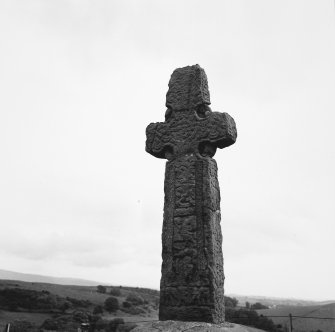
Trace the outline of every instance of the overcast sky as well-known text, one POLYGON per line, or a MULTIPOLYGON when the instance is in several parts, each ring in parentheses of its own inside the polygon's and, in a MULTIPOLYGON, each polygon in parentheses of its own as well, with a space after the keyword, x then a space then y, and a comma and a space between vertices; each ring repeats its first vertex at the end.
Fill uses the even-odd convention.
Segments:
POLYGON ((238 132, 237 144, 216 153, 220 182, 226 293, 288 297, 322 300, 335 299, 334 233, 335 213, 335 136, 334 132, 335 90, 335 51, 334 0, 249 0, 241 1, 165 0, 118 1, 106 0, 0 0, 0 154, 0 267, 7 270, 56 276, 85 278, 113 284, 159 288, 161 261, 161 235, 163 212, 163 190, 165 161, 145 153, 145 128, 151 122, 164 121, 165 96, 170 75, 175 68, 198 63, 205 69, 208 77, 213 111, 227 111, 236 121, 238 132))

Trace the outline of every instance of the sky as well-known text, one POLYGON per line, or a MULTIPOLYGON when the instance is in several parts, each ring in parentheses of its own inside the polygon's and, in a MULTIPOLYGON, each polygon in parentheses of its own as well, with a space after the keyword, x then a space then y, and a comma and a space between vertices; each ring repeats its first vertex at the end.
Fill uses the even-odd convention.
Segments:
POLYGON ((145 128, 151 122, 164 121, 167 85, 173 69, 198 63, 207 73, 213 111, 227 112, 236 120, 238 134, 237 144, 216 153, 221 191, 221 204, 225 282, 225 293, 321 300, 335 299, 334 233, 335 229, 335 135, 334 131, 335 87, 335 50, 334 1, 284 0, 200 0, 112 0, 0 0, 0 152, 0 267, 18 272, 89 279, 113 285, 127 285, 159 289, 161 269, 161 236, 164 198, 163 193, 165 161, 145 153, 145 128))

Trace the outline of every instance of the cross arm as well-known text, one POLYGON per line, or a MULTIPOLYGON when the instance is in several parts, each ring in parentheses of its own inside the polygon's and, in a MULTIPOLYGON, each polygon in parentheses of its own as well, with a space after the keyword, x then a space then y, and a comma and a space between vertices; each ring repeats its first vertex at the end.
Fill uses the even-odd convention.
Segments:
POLYGON ((172 153, 173 147, 167 124, 163 122, 159 122, 155 123, 151 123, 147 126, 146 131, 146 151, 157 158, 168 159, 168 155, 172 153))
POLYGON ((217 148, 221 149, 229 146, 235 143, 237 137, 237 133, 236 126, 234 119, 227 113, 212 112, 206 120, 207 121, 199 121, 199 144, 209 144, 217 148))

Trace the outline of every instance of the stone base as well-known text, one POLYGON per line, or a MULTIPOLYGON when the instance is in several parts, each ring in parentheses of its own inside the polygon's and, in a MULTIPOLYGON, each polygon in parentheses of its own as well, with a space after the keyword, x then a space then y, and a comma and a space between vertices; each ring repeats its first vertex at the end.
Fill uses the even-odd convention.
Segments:
POLYGON ((190 332, 259 332, 264 331, 257 329, 227 322, 219 324, 215 324, 200 322, 189 322, 173 321, 170 320, 166 321, 156 321, 143 323, 139 326, 132 330, 132 332, 181 332, 185 331, 190 332))

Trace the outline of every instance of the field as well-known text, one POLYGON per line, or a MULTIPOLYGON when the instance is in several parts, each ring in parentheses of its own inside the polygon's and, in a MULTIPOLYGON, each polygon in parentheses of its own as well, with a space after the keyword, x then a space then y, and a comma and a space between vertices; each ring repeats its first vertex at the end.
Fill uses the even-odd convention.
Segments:
POLYGON ((334 320, 324 319, 302 318, 293 318, 293 324, 294 332, 306 332, 315 331, 319 330, 323 332, 334 332, 335 330, 335 303, 329 303, 331 304, 308 306, 279 306, 275 308, 259 310, 258 311, 259 314, 263 314, 265 316, 287 316, 284 318, 276 317, 270 318, 277 324, 288 325, 289 320, 288 316, 290 313, 294 316, 312 317, 327 318, 333 318, 334 320))
MULTIPOLYGON (((150 289, 116 286, 105 286, 101 288, 93 286, 64 285, 41 282, 32 282, 0 279, 0 332, 4 329, 6 323, 17 321, 28 321, 38 328, 47 320, 61 320, 67 317, 72 319, 79 312, 87 314, 89 318, 96 317, 105 324, 118 317, 129 323, 135 323, 140 326, 143 322, 158 319, 158 313, 159 291, 150 289), (111 296, 116 297, 119 304, 119 309, 113 312, 109 312, 104 309, 97 315, 93 314, 98 306, 103 307, 106 299, 111 296), (10 303, 4 297, 4 290, 12 290, 15 296, 19 296, 14 303, 10 303), (31 296, 31 301, 23 305, 25 299, 31 296), (130 295, 136 296, 132 303, 130 295), (42 305, 36 307, 36 302, 42 305), (136 300, 137 295, 140 300, 136 300)), ((328 303, 306 302, 298 300, 276 299, 267 298, 262 302, 273 307, 271 309, 257 310, 259 314, 266 316, 287 316, 283 318, 271 318, 275 324, 281 324, 284 328, 287 324, 289 313, 296 316, 323 317, 330 317, 335 318, 335 303, 328 303), (285 305, 288 303, 301 304, 301 302, 305 304, 313 303, 315 305, 285 305)), ((335 320, 327 320, 294 318, 293 322, 294 332, 308 332, 312 331, 335 332, 335 320)), ((250 297, 236 296, 239 301, 238 308, 243 308, 246 301, 253 303, 259 301, 260 297, 250 297)), ((244 327, 249 331, 262 331, 246 327, 244 327)), ((73 331, 69 327, 58 331, 73 331)), ((71 321, 72 327, 75 322, 71 321)))
POLYGON ((19 308, 14 310, 10 310, 3 305, 0 308, 0 330, 2 331, 7 323, 19 320, 29 321, 40 327, 45 320, 63 314, 70 315, 77 311, 89 312, 91 315, 96 306, 103 306, 106 299, 112 295, 109 293, 111 289, 116 289, 121 293, 114 297, 117 298, 121 309, 111 313, 105 311, 99 316, 104 320, 111 320, 117 317, 122 317, 125 322, 134 322, 148 320, 158 319, 157 312, 157 307, 159 292, 157 291, 143 288, 121 287, 106 287, 106 293, 97 292, 97 287, 88 286, 63 285, 44 283, 29 282, 6 280, 0 280, 0 291, 5 289, 24 290, 28 290, 36 292, 36 294, 48 294, 45 296, 56 296, 59 301, 70 299, 72 303, 70 308, 68 308, 62 312, 57 308, 49 310, 40 309, 28 310, 24 308, 19 308), (126 301, 129 294, 137 294, 144 301, 126 309, 122 307, 122 303, 126 301), (81 306, 80 301, 86 301, 85 306, 81 306))
POLYGON ((245 305, 246 302, 253 303, 259 302, 265 305, 270 307, 277 306, 298 306, 302 307, 307 306, 318 306, 328 304, 335 303, 335 299, 334 301, 318 301, 306 300, 290 298, 267 297, 261 296, 249 296, 234 294, 227 294, 228 296, 236 298, 239 302, 240 305, 245 305))
MULTIPOLYGON (((106 299, 111 296, 111 290, 119 293, 116 297, 120 305, 120 309, 114 312, 109 313, 105 310, 99 315, 100 319, 106 322, 113 320, 117 317, 122 319, 126 322, 141 325, 147 321, 158 320, 158 313, 157 308, 159 296, 159 292, 151 289, 127 287, 116 286, 112 287, 106 287, 106 293, 99 292, 97 286, 87 286, 65 285, 47 283, 6 280, 0 280, 0 329, 3 330, 6 324, 16 321, 28 321, 34 324, 34 326, 39 327, 48 319, 54 319, 59 316, 61 317, 74 315, 77 311, 84 311, 92 314, 94 310, 98 305, 103 306, 106 299), (19 290, 31 292, 40 296, 49 296, 56 297, 56 302, 62 301, 69 298, 72 302, 72 306, 63 312, 59 311, 59 306, 50 310, 36 310, 36 308, 28 310, 19 306, 15 311, 9 309, 1 298, 4 295, 1 292, 10 289, 15 291, 19 290), (132 304, 130 308, 124 308, 121 304, 129 300, 129 294, 137 294, 143 299, 143 303, 132 304), (86 301, 84 309, 73 300, 86 301)), ((250 327, 245 327, 245 331, 254 332, 263 331, 250 327)), ((67 327, 58 331, 71 331, 67 327)))
MULTIPOLYGON (((24 289, 28 289, 38 291, 48 291, 52 293, 61 297, 70 297, 75 298, 79 300, 87 300, 91 302, 96 305, 100 305, 109 297, 108 290, 113 287, 107 287, 107 294, 97 293, 97 286, 85 286, 67 285, 63 285, 44 283, 26 282, 20 281, 0 280, 0 289, 7 288, 14 288, 19 287, 24 289)), ((122 295, 118 297, 120 301, 124 301, 129 294, 129 293, 136 292, 140 294, 146 300, 150 302, 155 300, 158 296, 158 291, 145 289, 146 288, 121 287, 117 286, 121 291, 122 295)))

